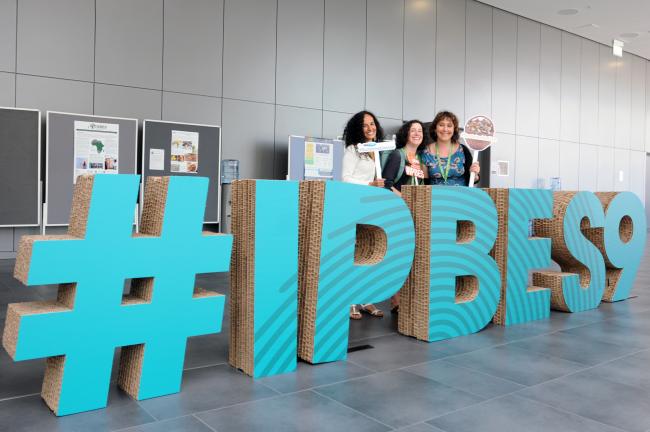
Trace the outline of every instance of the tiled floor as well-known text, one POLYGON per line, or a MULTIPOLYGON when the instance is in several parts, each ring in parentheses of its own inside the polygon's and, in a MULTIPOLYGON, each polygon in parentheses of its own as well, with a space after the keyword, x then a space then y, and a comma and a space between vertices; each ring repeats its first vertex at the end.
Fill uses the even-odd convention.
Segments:
MULTIPOLYGON (((506 328, 490 326, 477 334, 429 344, 396 334, 396 317, 351 322, 350 346, 371 345, 370 349, 351 352, 347 361, 316 366, 300 363, 296 373, 254 380, 227 365, 229 316, 225 316, 222 334, 193 338, 188 344, 182 393, 136 403, 112 384, 107 409, 60 418, 54 417, 39 396, 44 367, 44 360, 14 363, 4 351, 0 352, 0 431, 93 431, 118 430, 141 431, 379 431, 397 429, 410 432, 539 431, 650 431, 650 256, 646 256, 638 274, 633 299, 579 314, 552 313, 551 319, 506 328)), ((25 288, 11 277, 13 260, 0 260, 0 323, 4 321, 7 303, 49 298, 55 293, 53 287, 25 288)), ((199 276, 199 285, 227 294, 229 286, 225 275, 199 276)))

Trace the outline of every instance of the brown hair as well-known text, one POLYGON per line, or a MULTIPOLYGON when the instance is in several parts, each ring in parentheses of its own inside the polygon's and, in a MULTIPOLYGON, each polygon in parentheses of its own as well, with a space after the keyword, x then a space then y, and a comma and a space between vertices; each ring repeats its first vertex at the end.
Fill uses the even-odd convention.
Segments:
POLYGON ((448 119, 452 121, 454 128, 454 132, 451 138, 451 142, 454 143, 458 142, 459 138, 459 126, 458 119, 456 115, 449 111, 442 111, 437 114, 433 120, 430 125, 429 132, 430 136, 434 142, 437 141, 436 126, 444 119, 448 119))

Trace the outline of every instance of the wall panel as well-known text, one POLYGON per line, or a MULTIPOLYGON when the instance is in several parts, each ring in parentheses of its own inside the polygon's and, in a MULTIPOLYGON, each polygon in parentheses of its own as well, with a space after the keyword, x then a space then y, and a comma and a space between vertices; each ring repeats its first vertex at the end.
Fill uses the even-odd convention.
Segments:
MULTIPOLYGON (((501 133, 499 137, 498 145, 491 147, 491 166, 489 167, 490 171, 490 187, 497 188, 507 188, 515 186, 515 176, 516 164, 515 166, 516 139, 515 135, 501 133), (509 163, 509 172, 507 176, 497 176, 496 165, 500 161, 504 161, 509 163)), ((482 169, 485 173, 486 167, 482 167, 482 169)))
POLYGON ((540 137, 539 144, 538 174, 539 180, 539 187, 550 188, 550 178, 560 176, 560 167, 559 163, 560 157, 560 142, 556 140, 541 138, 540 137))
POLYGON ((278 5, 276 88, 276 103, 280 104, 321 109, 323 102, 323 40, 324 0, 279 0, 278 5))
POLYGON ((323 109, 342 112, 355 112, 363 108, 365 103, 365 66, 366 44, 366 0, 326 0, 325 5, 324 40, 323 109))
POLYGON ((22 0, 19 5, 17 47, 17 71, 21 73, 89 81, 94 80, 95 3, 85 0, 22 0), (57 37, 46 37, 55 33, 57 37))
POLYGON ((275 149, 274 178, 281 179, 285 179, 288 173, 288 135, 296 135, 322 137, 322 111, 319 110, 291 107, 277 105, 276 109, 275 126, 275 149))
POLYGON ((16 14, 17 2, 14 0, 0 0, 0 71, 11 72, 15 72, 16 46, 16 14))
POLYGON ((437 0, 437 7, 436 72, 436 111, 449 110, 457 115, 462 124, 465 119, 464 95, 465 55, 465 38, 466 2, 455 0, 437 0))
POLYGON ((645 137, 646 97, 646 61, 639 57, 634 56, 632 59, 631 84, 631 96, 630 135, 630 149, 637 150, 643 151, 645 147, 644 139, 645 137))
POLYGON ((403 59, 403 38, 404 2, 393 0, 368 0, 367 20, 370 24, 367 28, 366 81, 366 92, 365 107, 379 116, 398 119, 402 119, 402 95, 403 67, 401 59, 403 59))
POLYGON ((436 29, 436 0, 405 0, 404 53, 403 119, 420 119, 424 121, 429 121, 435 117, 435 51, 436 29))
POLYGON ((598 148, 599 147, 587 144, 580 144, 579 169, 579 190, 598 191, 598 148))
POLYGON ((632 56, 628 54, 624 54, 623 58, 618 59, 617 63, 616 74, 615 121, 615 147, 620 148, 629 149, 631 141, 630 136, 631 118, 630 120, 631 110, 631 90, 632 68, 632 56))
POLYGON ((637 195, 641 201, 645 204, 646 170, 646 155, 644 151, 630 151, 630 163, 629 167, 630 173, 630 183, 629 190, 637 195))
POLYGON ((240 179, 272 179, 274 168, 274 126, 275 106, 271 104, 258 103, 225 99, 223 103, 222 122, 222 150, 224 159, 240 159, 240 179), (251 119, 255 119, 253 128, 251 126, 251 119))
POLYGON ((539 139, 535 137, 517 136, 516 141, 515 186, 518 188, 538 188, 538 167, 539 145, 539 139))
POLYGON ((582 39, 581 54, 580 85, 580 143, 598 144, 598 98, 599 56, 599 46, 597 43, 582 39))
POLYGON ((561 89, 561 140, 566 141, 579 142, 580 122, 580 90, 581 82, 580 78, 581 60, 581 38, 564 32, 562 34, 562 66, 561 89))
POLYGON ((540 57, 540 35, 541 29, 540 24, 524 18, 518 18, 517 25, 517 83, 516 90, 517 94, 516 103, 517 110, 516 125, 517 134, 533 137, 538 137, 539 131, 540 57))
POLYGON ((96 0, 96 39, 95 78, 97 82, 154 89, 162 89, 163 22, 163 0, 140 0, 136 2, 128 0, 96 0))
POLYGON ((504 133, 515 134, 516 112, 516 91, 517 73, 516 64, 517 46, 516 42, 517 34, 517 16, 495 9, 493 13, 493 52, 492 93, 492 114, 497 130, 504 133))
POLYGON ((222 102, 221 98, 185 94, 177 93, 163 92, 162 120, 212 125, 221 125, 221 108, 222 102))
POLYGON ((599 146, 613 147, 615 142, 615 123, 616 79, 616 74, 617 64, 616 57, 612 57, 611 48, 600 45, 599 50, 599 92, 598 125, 599 146))
POLYGON ((95 115, 135 118, 141 120, 147 119, 160 120, 162 115, 162 91, 98 84, 97 84, 95 90, 95 115))
POLYGON ((606 147, 598 146, 598 167, 597 190, 600 191, 614 191, 614 147, 606 147))
POLYGON ((15 75, 11 73, 0 72, 0 106, 7 107, 13 107, 15 103, 15 75))
POLYGON ((44 113, 49 110, 56 111, 61 111, 82 114, 93 114, 93 84, 91 83, 21 75, 18 75, 16 82, 16 106, 24 108, 38 108, 44 113))
POLYGON ((630 190, 630 150, 615 148, 614 151, 614 190, 619 191, 630 190))
POLYGON ((223 97, 261 102, 274 103, 275 99, 276 23, 277 6, 276 1, 258 0, 225 0, 224 16, 223 97))
POLYGON ((540 67, 539 134, 540 138, 547 138, 557 140, 560 138, 561 103, 561 82, 562 60, 561 51, 562 31, 542 24, 540 45, 541 49, 540 56, 540 67))
POLYGON ((352 116, 354 114, 348 113, 344 113, 327 111, 323 111, 322 122, 322 134, 324 138, 328 138, 332 139, 343 135, 344 128, 347 122, 352 116))
POLYGON ((466 118, 478 114, 491 115, 492 107, 492 8, 483 4, 468 0, 467 5, 466 49, 465 60, 466 64, 465 83, 465 106, 466 118))
POLYGON ((163 88, 166 90, 212 96, 220 96, 222 89, 223 14, 223 0, 165 0, 164 7, 164 46, 163 69, 163 88))
POLYGON ((560 174, 562 190, 575 191, 579 190, 579 159, 580 153, 579 144, 577 143, 566 141, 560 141, 560 154, 561 156, 559 161, 560 169, 560 174))

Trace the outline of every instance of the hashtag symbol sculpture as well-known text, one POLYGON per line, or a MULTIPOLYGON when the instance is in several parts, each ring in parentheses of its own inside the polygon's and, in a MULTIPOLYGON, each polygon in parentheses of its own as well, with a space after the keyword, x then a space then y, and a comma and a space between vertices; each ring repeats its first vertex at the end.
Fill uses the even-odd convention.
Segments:
POLYGON ((138 400, 174 393, 180 390, 187 337, 220 332, 225 298, 216 293, 194 288, 196 273, 229 271, 232 236, 201 233, 208 183, 206 178, 176 177, 149 178, 146 187, 140 234, 132 235, 134 206, 138 191, 139 177, 134 175, 79 176, 75 188, 68 234, 63 236, 24 236, 20 242, 14 276, 27 285, 60 284, 56 301, 9 304, 2 344, 15 361, 47 357, 42 397, 55 414, 64 415, 106 407, 114 354, 116 347, 122 347, 117 385, 138 400), (129 295, 122 296, 125 279, 133 279, 129 295))

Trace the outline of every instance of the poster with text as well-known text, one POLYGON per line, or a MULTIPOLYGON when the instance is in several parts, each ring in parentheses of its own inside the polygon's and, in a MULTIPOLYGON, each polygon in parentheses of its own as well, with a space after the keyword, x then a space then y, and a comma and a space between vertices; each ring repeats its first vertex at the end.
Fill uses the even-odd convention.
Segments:
POLYGON ((171 152, 170 171, 173 173, 189 173, 194 174, 198 173, 198 158, 199 132, 180 131, 172 130, 171 135, 171 152))
POLYGON ((81 121, 74 121, 74 168, 73 183, 76 183, 76 179, 79 175, 86 174, 118 174, 119 125, 119 124, 102 123, 81 121))
POLYGON ((304 179, 333 179, 333 174, 334 152, 333 144, 329 143, 323 143, 307 141, 305 143, 305 166, 304 179))

